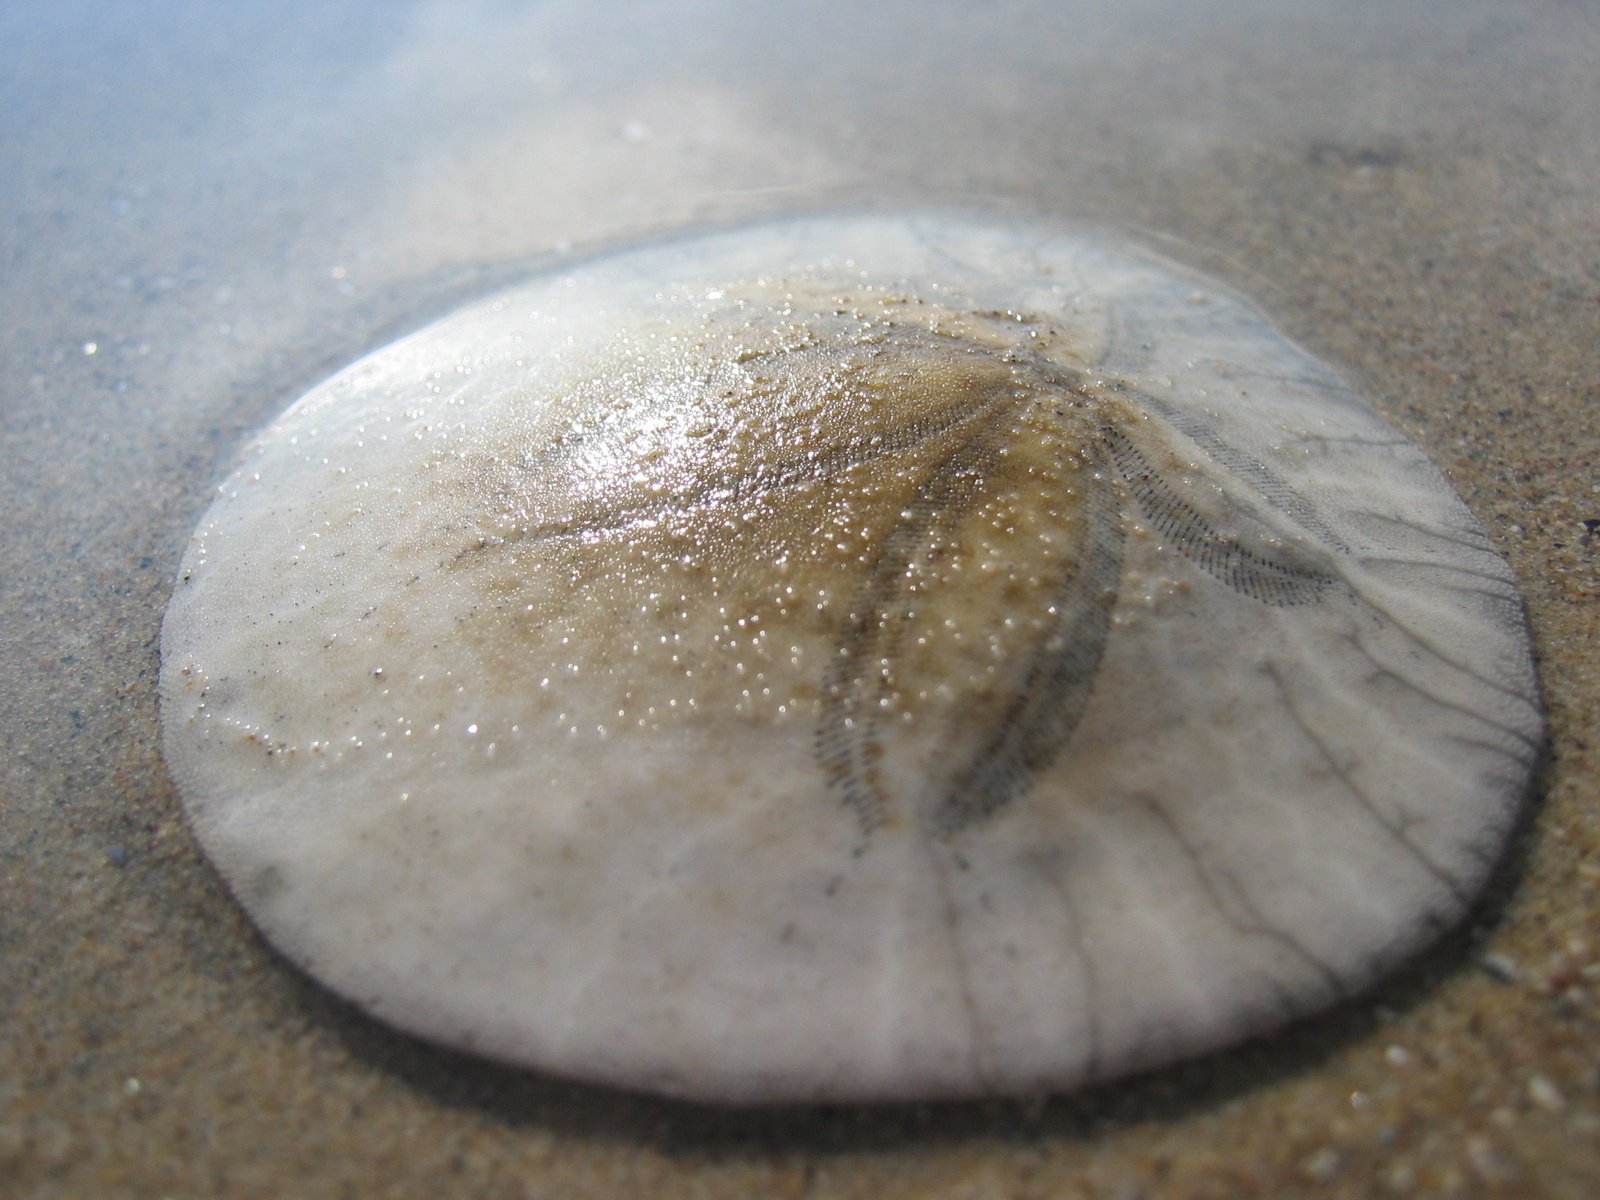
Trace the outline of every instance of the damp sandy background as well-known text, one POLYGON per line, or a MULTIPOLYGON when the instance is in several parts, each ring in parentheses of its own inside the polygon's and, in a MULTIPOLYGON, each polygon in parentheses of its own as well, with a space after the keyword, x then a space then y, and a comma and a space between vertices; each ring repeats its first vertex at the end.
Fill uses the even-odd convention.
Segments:
POLYGON ((1600 11, 1582 3, 1180 4, 1164 0, 1103 10, 1053 3, 471 5, 67 6, 0 18, 0 1197, 730 1197, 1589 1196, 1600 1186, 1600 542, 1582 524, 1600 512, 1600 11), (834 203, 935 204, 1110 227, 1232 283, 1354 380, 1449 475, 1513 564, 1527 596, 1551 721, 1550 757, 1527 827, 1476 919, 1432 955, 1359 1003, 1242 1050, 1051 1103, 727 1113, 626 1096, 487 1066, 387 1032, 287 968, 257 936, 199 855, 159 756, 155 686, 159 622, 184 542, 243 437, 336 367, 504 280, 637 235, 834 203))

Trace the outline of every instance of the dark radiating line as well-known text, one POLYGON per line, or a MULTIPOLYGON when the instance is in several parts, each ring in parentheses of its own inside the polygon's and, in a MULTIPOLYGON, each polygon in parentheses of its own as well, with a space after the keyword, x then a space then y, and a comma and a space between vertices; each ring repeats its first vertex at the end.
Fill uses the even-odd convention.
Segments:
POLYGON ((1011 703, 999 713, 990 733, 971 762, 960 771, 934 813, 935 827, 945 832, 956 832, 990 815, 1029 789, 1036 775, 1051 764, 1072 737, 1086 709, 1101 664, 1122 567, 1123 530, 1120 497, 1114 487, 1103 485, 1090 489, 1083 505, 1082 535, 1053 598, 1058 613, 1029 655, 1026 671, 1011 703))
POLYGON ((1472 529, 1458 530, 1447 530, 1424 525, 1407 520, 1400 516, 1362 509, 1350 511, 1352 516, 1396 525, 1432 539, 1441 540, 1477 552, 1492 555, 1498 559, 1500 554, 1486 534, 1472 529))
POLYGON ((1205 450, 1213 459, 1254 488, 1276 509, 1291 516, 1328 547, 1348 553, 1349 547, 1315 510, 1310 502, 1281 477, 1259 461, 1228 443, 1203 419, 1179 409, 1165 400, 1121 382, 1113 382, 1112 389, 1161 416, 1163 420, 1205 450))
POLYGON ((1434 860, 1413 841, 1406 827, 1411 822, 1408 814, 1402 814, 1399 821, 1392 820, 1383 814, 1305 719, 1291 693, 1276 668, 1269 662, 1264 669, 1278 691, 1285 710, 1332 774, 1376 824, 1405 849, 1424 870, 1449 892, 1462 908, 1470 901, 1470 890, 1434 860))
POLYGON ((1177 551, 1233 590, 1266 604, 1279 607, 1306 604, 1319 600, 1324 592, 1339 581, 1334 576, 1297 567, 1245 547, 1219 533, 1201 513, 1178 495, 1178 489, 1147 460, 1128 436, 1119 429, 1108 427, 1105 434, 1112 460, 1155 529, 1177 551))
POLYGON ((1284 931, 1273 927, 1257 906, 1235 873, 1222 868, 1189 842, 1178 822, 1155 796, 1147 795, 1140 797, 1152 815, 1167 831, 1190 862, 1194 875, 1223 921, 1242 936, 1263 938, 1279 946, 1321 978, 1333 999, 1342 998, 1347 992, 1346 986, 1337 973, 1306 946, 1284 931), (1230 902, 1243 910, 1247 919, 1242 920, 1230 910, 1230 902), (1213 873, 1226 885, 1226 897, 1223 888, 1213 873))
POLYGON ((934 540, 950 527, 953 518, 971 507, 982 481, 985 460, 993 454, 987 429, 980 425, 969 438, 929 471, 902 517, 891 531, 865 583, 855 591, 823 683, 823 709, 816 736, 816 752, 832 789, 855 814, 865 835, 883 823, 887 806, 878 766, 882 751, 882 700, 892 688, 882 664, 897 660, 911 599, 905 593, 906 572, 918 554, 929 555, 934 540))

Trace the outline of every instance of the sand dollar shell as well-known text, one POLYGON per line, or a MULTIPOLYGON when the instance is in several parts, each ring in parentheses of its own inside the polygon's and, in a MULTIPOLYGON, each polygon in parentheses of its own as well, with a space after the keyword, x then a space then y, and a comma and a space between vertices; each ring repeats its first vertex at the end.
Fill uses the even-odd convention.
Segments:
POLYGON ((165 749, 200 841, 269 939, 313 975, 387 1022, 498 1058, 630 1087, 734 1101, 931 1097, 1067 1088, 1228 1042, 1348 996, 1459 917, 1497 858, 1542 736, 1521 605, 1506 567, 1439 473, 1332 374, 1219 287, 1100 237, 954 218, 864 215, 790 220, 629 249, 496 295, 373 354, 311 391, 252 443, 193 537, 162 633, 165 749))

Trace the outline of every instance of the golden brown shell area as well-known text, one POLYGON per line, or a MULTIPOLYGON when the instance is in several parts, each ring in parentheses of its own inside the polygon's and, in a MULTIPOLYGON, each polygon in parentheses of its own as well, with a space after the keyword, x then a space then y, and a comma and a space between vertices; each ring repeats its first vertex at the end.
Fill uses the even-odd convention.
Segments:
POLYGON ((762 281, 731 288, 684 323, 671 315, 619 333, 606 359, 545 404, 549 414, 523 446, 486 448, 435 463, 434 486, 484 497, 485 528, 463 533, 445 565, 483 599, 467 628, 506 690, 543 689, 552 717, 577 735, 739 716, 756 723, 816 722, 830 668, 867 625, 896 652, 875 663, 874 720, 947 716, 1012 695, 1012 672, 1055 620, 1053 604, 1085 533, 1080 500, 1088 489, 1118 486, 1101 469, 1101 430, 1136 419, 1124 401, 1096 390, 1071 360, 1064 335, 1018 313, 967 313, 954 305, 896 292, 762 281))

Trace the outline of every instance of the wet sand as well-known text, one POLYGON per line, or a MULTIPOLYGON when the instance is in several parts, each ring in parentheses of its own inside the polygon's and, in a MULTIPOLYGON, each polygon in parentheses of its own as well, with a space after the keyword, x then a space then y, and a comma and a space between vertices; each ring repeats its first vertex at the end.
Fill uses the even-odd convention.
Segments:
POLYGON ((1600 16, 1580 4, 1145 5, 1111 14, 998 4, 787 7, 781 20, 731 4, 652 4, 597 18, 588 6, 547 4, 530 16, 444 5, 339 16, 310 5, 218 16, 198 5, 137 18, 90 3, 43 17, 0 14, 0 262, 0 913, 0 1196, 520 1197, 1587 1196, 1600 1186, 1600 548, 1583 523, 1600 519, 1600 73, 1600 16), (1451 479, 1512 563, 1526 594, 1551 727, 1548 759, 1521 836, 1474 919, 1423 960, 1359 1001, 1262 1042, 1143 1078, 1048 1102, 730 1113, 628 1096, 489 1066, 387 1031, 303 978, 263 944, 197 851, 160 758, 155 686, 159 624, 184 542, 241 439, 332 369, 500 281, 639 234, 835 203, 950 205, 1108 227, 1230 282, 1356 383, 1451 479))

